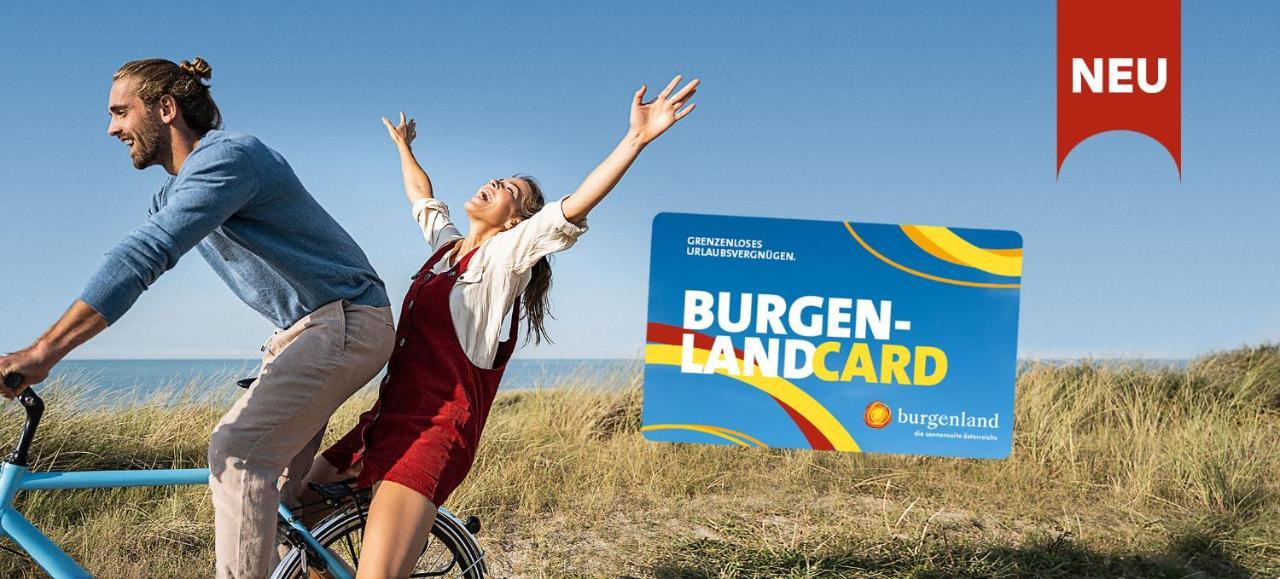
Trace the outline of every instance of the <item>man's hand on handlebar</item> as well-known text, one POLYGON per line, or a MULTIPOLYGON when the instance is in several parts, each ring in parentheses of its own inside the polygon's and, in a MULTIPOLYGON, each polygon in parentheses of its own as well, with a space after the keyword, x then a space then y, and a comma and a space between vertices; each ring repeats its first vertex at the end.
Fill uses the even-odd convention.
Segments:
POLYGON ((16 372, 23 377, 20 384, 13 388, 8 385, 0 386, 0 394, 10 400, 28 386, 39 383, 46 379, 54 366, 75 348, 107 328, 109 324, 105 318, 85 302, 77 299, 63 316, 30 347, 0 357, 0 379, 16 372))
POLYGON ((38 345, 6 355, 0 357, 0 375, 3 379, 4 384, 0 389, 0 395, 11 400, 25 389, 29 385, 37 384, 47 378, 56 360, 40 351, 38 345))
POLYGON ((22 375, 17 373, 11 373, 3 376, 0 380, 0 384, 4 389, 16 392, 20 394, 26 388, 22 385, 24 379, 22 375))

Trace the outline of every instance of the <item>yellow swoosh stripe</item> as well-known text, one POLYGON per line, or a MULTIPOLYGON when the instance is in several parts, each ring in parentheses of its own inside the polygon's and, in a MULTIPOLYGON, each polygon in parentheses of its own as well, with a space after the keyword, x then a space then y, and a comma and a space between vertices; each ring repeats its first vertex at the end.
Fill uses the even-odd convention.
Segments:
MULTIPOLYGON (((911 240, 933 256, 957 265, 965 265, 965 264, 936 245, 917 230, 921 226, 903 225, 902 229, 911 240)), ((984 251, 1000 256, 1021 258, 1023 254, 1022 248, 980 248, 984 251)))
POLYGON ((901 228, 906 235, 910 238, 912 242, 931 255, 941 260, 957 265, 964 266, 966 265, 957 258, 949 254, 944 250, 936 245, 928 238, 918 231, 914 226, 908 225, 902 225, 901 228))
POLYGON ((897 263, 877 251, 870 246, 858 235, 849 222, 844 222, 846 228, 856 241, 870 254, 885 263, 908 274, 942 283, 971 287, 995 288, 999 289, 1020 288, 1020 283, 998 283, 976 282, 946 278, 922 272, 897 263))
POLYGON ((655 424, 642 427, 642 431, 650 431, 676 429, 702 432, 729 440, 741 446, 751 446, 745 441, 749 441, 762 448, 768 448, 768 446, 759 440, 749 435, 726 428, 709 425, 685 424, 655 424))
MULTIPOLYGON (((860 448, 847 430, 825 407, 806 392, 789 381, 779 377, 770 377, 757 374, 750 376, 732 374, 722 369, 716 369, 718 374, 743 382, 767 393, 798 413, 809 421, 818 431, 824 435, 836 450, 854 452, 860 452, 860 448)), ((651 364, 681 365, 682 346, 650 343, 646 345, 646 363, 651 364)), ((707 349, 695 348, 693 352, 693 362, 705 365, 710 353, 707 349)), ((741 361, 735 357, 732 361, 741 370, 741 361)))
POLYGON ((946 261, 975 268, 992 274, 1013 277, 1021 277, 1022 261, 1020 253, 1016 256, 1004 255, 979 247, 965 240, 946 227, 915 225, 902 225, 903 231, 923 249, 935 256, 946 261))

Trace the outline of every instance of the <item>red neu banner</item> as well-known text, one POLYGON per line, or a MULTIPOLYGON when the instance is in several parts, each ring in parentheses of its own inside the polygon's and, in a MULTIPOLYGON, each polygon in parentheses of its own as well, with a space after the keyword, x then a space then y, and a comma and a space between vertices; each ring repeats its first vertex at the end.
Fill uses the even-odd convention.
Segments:
POLYGON ((1171 154, 1181 175, 1181 0, 1058 0, 1057 99, 1058 103, 1057 172, 1061 172, 1064 160, 1076 145, 1094 135, 1111 130, 1135 131, 1155 139, 1171 154))

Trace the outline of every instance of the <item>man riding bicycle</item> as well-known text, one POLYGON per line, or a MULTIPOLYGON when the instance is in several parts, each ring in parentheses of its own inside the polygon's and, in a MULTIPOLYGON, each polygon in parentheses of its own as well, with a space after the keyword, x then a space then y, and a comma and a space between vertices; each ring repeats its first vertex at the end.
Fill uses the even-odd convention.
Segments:
POLYGON ((220 113, 209 92, 210 66, 198 57, 194 62, 153 59, 128 62, 115 73, 109 97, 110 133, 128 146, 135 169, 161 165, 171 177, 154 196, 147 221, 110 251, 71 308, 29 348, 0 357, 0 377, 18 373, 25 379, 15 390, 0 386, 0 392, 8 398, 45 379, 60 359, 119 319, 151 284, 193 246, 241 300, 280 328, 267 340, 261 371, 249 390, 233 405, 212 432, 209 451, 210 478, 215 514, 217 576, 222 577, 263 577, 275 564, 276 509, 282 496, 288 501, 297 496, 333 412, 380 371, 393 349, 392 316, 384 285, 357 244, 305 189, 283 157, 250 135, 223 131, 220 113))

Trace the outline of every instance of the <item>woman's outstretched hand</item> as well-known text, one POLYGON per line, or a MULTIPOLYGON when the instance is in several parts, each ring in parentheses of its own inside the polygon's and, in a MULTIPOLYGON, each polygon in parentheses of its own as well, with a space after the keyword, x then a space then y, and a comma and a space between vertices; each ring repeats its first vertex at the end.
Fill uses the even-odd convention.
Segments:
POLYGON ((643 145, 647 145, 695 108, 694 104, 688 103, 688 99, 694 95, 700 82, 700 79, 694 79, 673 95, 672 92, 679 83, 682 77, 678 74, 655 99, 647 103, 642 102, 647 86, 643 85, 635 94, 632 103, 630 116, 631 132, 643 145))
POLYGON ((561 201, 561 210, 568 221, 579 224, 587 215, 615 186, 638 156, 643 148, 692 111, 695 105, 687 101, 696 91, 700 81, 696 78, 674 94, 671 94, 682 78, 678 74, 655 99, 647 103, 643 102, 646 86, 642 85, 635 93, 631 108, 630 129, 613 151, 592 171, 575 191, 561 201))
POLYGON ((393 125, 386 117, 382 117, 382 121, 386 127, 392 140, 399 146, 408 147, 416 137, 416 121, 410 117, 407 121, 404 112, 399 112, 399 125, 393 125))

